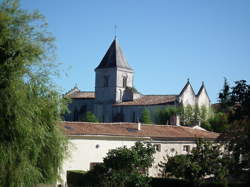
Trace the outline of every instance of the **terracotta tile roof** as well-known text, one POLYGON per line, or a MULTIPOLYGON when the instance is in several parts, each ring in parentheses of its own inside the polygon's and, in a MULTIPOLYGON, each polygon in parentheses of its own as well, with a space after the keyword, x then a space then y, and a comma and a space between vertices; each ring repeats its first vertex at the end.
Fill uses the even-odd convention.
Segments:
POLYGON ((128 101, 115 104, 114 105, 114 106, 129 105, 155 105, 164 104, 168 103, 173 102, 176 100, 177 96, 175 95, 145 95, 141 97, 132 101, 128 101))
POLYGON ((153 139, 157 139, 180 140, 193 140, 197 138, 216 139, 220 134, 212 132, 196 129, 191 128, 193 127, 174 126, 166 125, 141 125, 141 130, 137 131, 137 123, 100 123, 78 122, 60 122, 60 124, 64 130, 67 135, 98 135, 115 136, 138 137, 150 137, 153 139))
POLYGON ((73 98, 76 99, 94 99, 95 97, 95 92, 81 91, 76 91, 78 92, 74 92, 70 94, 67 94, 66 96, 73 99, 73 98))

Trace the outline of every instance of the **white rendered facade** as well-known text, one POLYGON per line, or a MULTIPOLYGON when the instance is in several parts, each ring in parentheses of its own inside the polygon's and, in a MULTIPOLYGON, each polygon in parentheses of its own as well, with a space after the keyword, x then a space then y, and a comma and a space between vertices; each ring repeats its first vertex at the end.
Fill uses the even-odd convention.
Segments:
POLYGON ((105 157, 109 150, 125 146, 129 148, 135 144, 135 142, 139 141, 152 143, 154 145, 160 145, 160 151, 156 151, 154 155, 154 161, 153 165, 149 170, 149 176, 155 177, 159 177, 161 175, 158 164, 162 161, 164 161, 164 157, 169 156, 173 156, 177 154, 185 154, 188 152, 184 150, 184 146, 189 146, 191 150, 195 145, 195 141, 166 141, 162 140, 160 141, 149 138, 139 138, 123 137, 101 136, 70 136, 70 154, 68 158, 64 162, 62 171, 61 176, 62 179, 61 184, 66 184, 67 171, 74 170, 81 170, 86 171, 90 170, 91 163, 98 163, 103 162, 103 158, 105 157))

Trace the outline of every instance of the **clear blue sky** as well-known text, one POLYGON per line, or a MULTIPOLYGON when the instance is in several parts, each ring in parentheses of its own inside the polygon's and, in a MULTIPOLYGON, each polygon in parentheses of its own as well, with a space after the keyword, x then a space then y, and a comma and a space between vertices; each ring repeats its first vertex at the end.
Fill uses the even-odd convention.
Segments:
POLYGON ((114 37, 114 24, 118 26, 117 33, 119 42, 128 61, 135 71, 134 82, 135 87, 143 94, 175 94, 179 93, 189 78, 196 93, 204 80, 211 101, 216 103, 218 94, 223 85, 224 77, 228 78, 230 83, 236 80, 244 79, 250 82, 250 0, 21 0, 21 7, 30 10, 38 9, 46 17, 49 24, 49 29, 56 38, 57 52, 57 61, 63 63, 62 67, 68 75, 62 77, 56 81, 66 92, 77 84, 80 89, 84 91, 94 90, 95 82, 95 76, 94 69, 101 60, 112 41, 114 37))

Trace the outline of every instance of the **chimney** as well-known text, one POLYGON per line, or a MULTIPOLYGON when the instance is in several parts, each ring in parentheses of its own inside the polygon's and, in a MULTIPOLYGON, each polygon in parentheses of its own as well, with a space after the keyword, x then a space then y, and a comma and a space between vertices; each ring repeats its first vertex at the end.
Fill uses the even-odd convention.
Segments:
POLYGON ((137 130, 140 131, 141 129, 141 124, 142 123, 138 122, 138 126, 137 130))

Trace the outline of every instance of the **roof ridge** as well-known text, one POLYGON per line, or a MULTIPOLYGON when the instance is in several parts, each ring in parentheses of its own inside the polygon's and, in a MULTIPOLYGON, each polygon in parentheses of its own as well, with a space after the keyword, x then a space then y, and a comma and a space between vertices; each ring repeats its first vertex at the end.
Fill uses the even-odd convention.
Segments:
MULTIPOLYGON (((136 125, 139 123, 135 122, 109 122, 111 123, 107 122, 102 123, 92 122, 87 122, 71 121, 61 121, 59 122, 68 123, 74 123, 79 124, 79 123, 99 125, 116 125, 129 124, 136 125)), ((172 127, 177 128, 181 127, 182 128, 186 128, 193 129, 192 127, 186 126, 169 125, 163 125, 155 124, 151 124, 141 123, 141 125, 146 126, 159 126, 172 127)))

